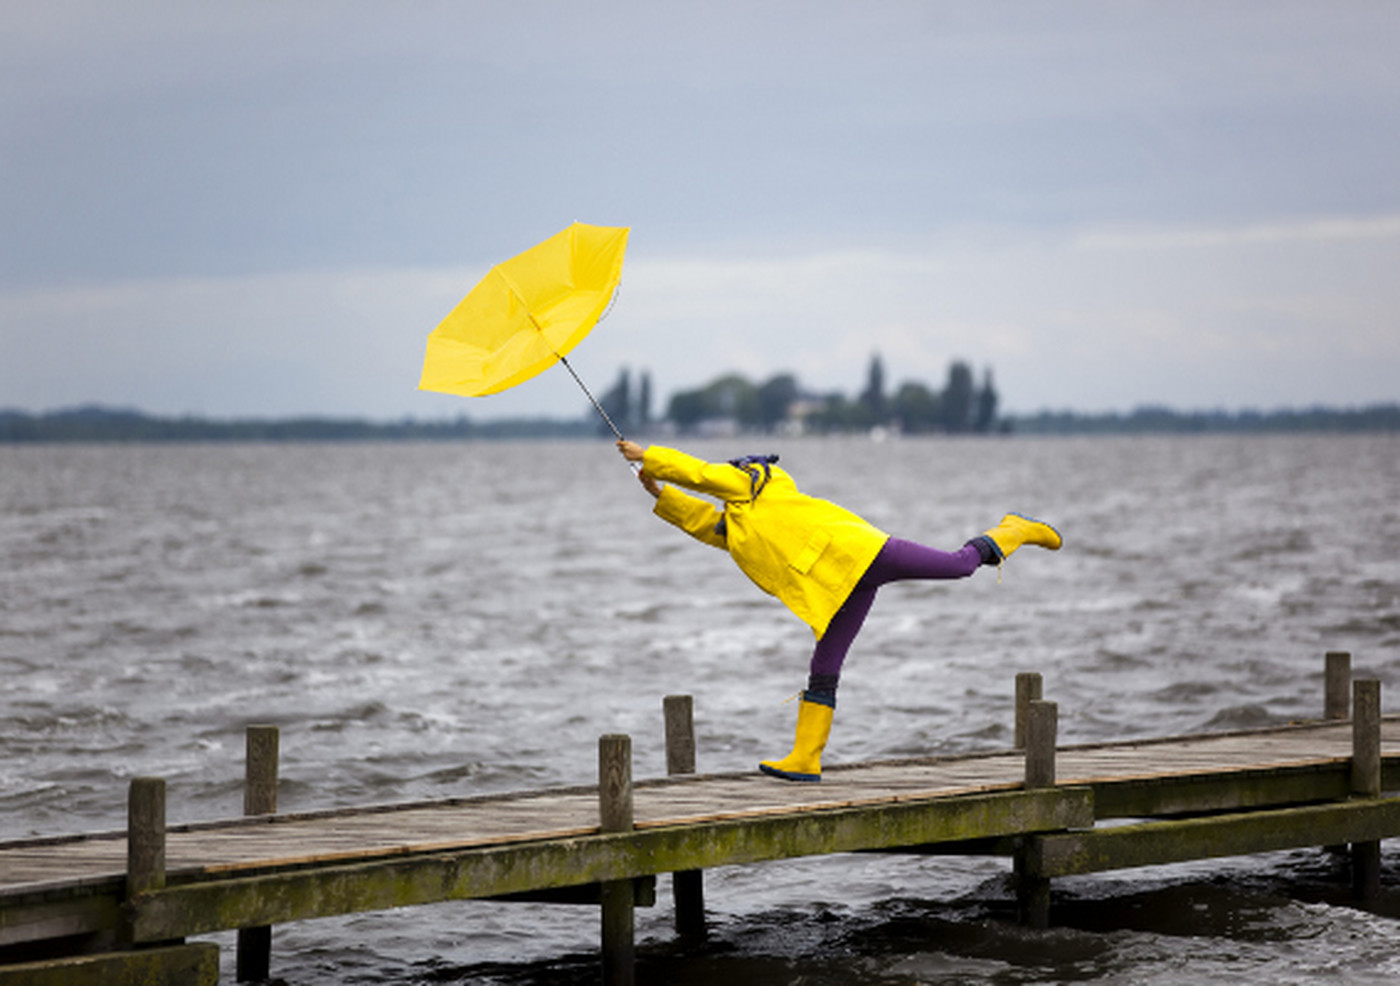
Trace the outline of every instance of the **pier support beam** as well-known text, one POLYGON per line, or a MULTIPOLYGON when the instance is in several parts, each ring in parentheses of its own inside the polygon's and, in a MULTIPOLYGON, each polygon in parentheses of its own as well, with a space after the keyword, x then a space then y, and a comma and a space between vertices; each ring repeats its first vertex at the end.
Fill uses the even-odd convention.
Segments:
MULTIPOLYGON (((244 815, 270 814, 277 812, 277 788, 279 757, 279 729, 272 725, 249 725, 246 731, 246 756, 244 802, 244 815)), ((239 929, 237 936, 236 965, 236 980, 240 982, 258 982, 270 979, 271 925, 239 929)))
MULTIPOLYGON (((605 881, 600 886, 602 935, 602 970, 604 986, 633 986, 635 979, 634 909, 635 903, 632 880, 605 881)), ((599 794, 600 828, 603 833, 630 832, 634 826, 631 751, 631 741, 628 735, 613 734, 599 737, 599 794)))
MULTIPOLYGON (((1353 683, 1353 750, 1351 780, 1353 798, 1378 798, 1381 791, 1380 681, 1376 680, 1358 680, 1353 683)), ((1351 868, 1354 897, 1364 902, 1376 901, 1380 888, 1380 841, 1351 843, 1351 868)))
MULTIPOLYGON (((693 720, 693 698, 688 695, 670 695, 663 698, 667 775, 683 775, 696 773, 696 749, 693 720)), ((705 938, 707 931, 704 909, 703 870, 687 870, 672 873, 675 930, 684 937, 705 938)))
MULTIPOLYGON (((1058 710, 1055 703, 1032 698, 1026 702, 1025 731, 1025 787, 1031 790, 1055 786, 1055 755, 1057 739, 1058 710)), ((1013 858, 1019 921, 1035 930, 1049 927, 1050 879, 1041 874, 1030 858, 1024 841, 1017 849, 1013 858)))
POLYGON ((0 967, 0 986, 73 986, 77 984, 99 984, 103 986, 217 986, 219 970, 219 947, 214 942, 197 942, 176 946, 138 949, 120 952, 58 958, 0 967))

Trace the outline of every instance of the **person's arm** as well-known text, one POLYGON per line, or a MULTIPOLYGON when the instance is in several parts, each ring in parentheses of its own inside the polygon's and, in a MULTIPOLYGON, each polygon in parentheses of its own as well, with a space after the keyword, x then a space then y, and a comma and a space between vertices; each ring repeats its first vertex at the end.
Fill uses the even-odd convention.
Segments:
POLYGON ((660 489, 654 511, 657 516, 686 532, 699 541, 724 550, 728 548, 726 535, 716 530, 723 517, 723 512, 710 503, 689 495, 671 484, 660 489))
MULTIPOLYGON (((706 544, 727 550, 726 535, 716 532, 716 527, 724 517, 722 511, 709 503, 688 495, 672 486, 661 486, 645 467, 638 475, 639 482, 658 500, 653 513, 706 544)), ((636 462, 644 461, 646 449, 634 442, 621 440, 616 444, 627 461, 636 462)))
POLYGON ((655 498, 659 498, 664 487, 653 478, 643 469, 636 474, 639 481, 650 494, 655 498))
POLYGON ((714 464, 674 449, 654 445, 643 449, 631 442, 618 444, 632 447, 623 449, 624 455, 642 453, 639 460, 643 462, 645 472, 658 481, 678 484, 694 491, 711 495, 726 501, 746 499, 751 495, 750 477, 747 472, 727 463, 714 464))
MULTIPOLYGON (((616 446, 628 462, 638 463, 644 460, 645 449, 636 443, 625 439, 619 439, 616 446)), ((637 470, 636 474, 639 481, 654 498, 660 498, 662 487, 644 468, 637 470)))

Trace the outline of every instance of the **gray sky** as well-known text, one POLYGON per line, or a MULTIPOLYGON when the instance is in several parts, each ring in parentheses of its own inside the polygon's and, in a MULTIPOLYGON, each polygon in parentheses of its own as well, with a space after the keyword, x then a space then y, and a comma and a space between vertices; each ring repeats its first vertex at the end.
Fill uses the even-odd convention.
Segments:
POLYGON ((366 2, 0 0, 0 407, 43 410, 89 402, 216 416, 307 413, 374 417, 583 413, 587 405, 562 368, 494 398, 465 399, 416 391, 425 336, 490 266, 575 221, 633 227, 620 300, 571 361, 598 392, 625 366, 650 372, 660 398, 734 370, 757 379, 790 370, 810 389, 860 390, 872 352, 883 356, 890 385, 912 378, 940 387, 952 358, 993 369, 1006 410, 1352 405, 1400 398, 1400 4, 1384 1, 940 2, 366 2))

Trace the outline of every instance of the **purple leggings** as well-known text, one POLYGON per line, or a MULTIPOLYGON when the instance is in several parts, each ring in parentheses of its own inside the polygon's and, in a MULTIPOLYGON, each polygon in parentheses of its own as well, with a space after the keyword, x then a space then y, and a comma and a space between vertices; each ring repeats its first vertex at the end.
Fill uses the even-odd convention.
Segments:
POLYGON ((890 538, 831 621, 825 633, 817 643, 811 660, 810 673, 837 678, 847 654, 873 603, 879 587, 894 581, 952 579, 968 577, 983 563, 977 544, 969 543, 956 552, 946 552, 896 538, 890 538))

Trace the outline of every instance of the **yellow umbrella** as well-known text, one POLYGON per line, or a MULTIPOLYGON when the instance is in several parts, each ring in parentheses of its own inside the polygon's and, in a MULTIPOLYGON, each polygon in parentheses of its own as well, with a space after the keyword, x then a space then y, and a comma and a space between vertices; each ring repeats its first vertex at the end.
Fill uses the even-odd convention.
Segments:
POLYGON ((619 438, 617 429, 564 357, 585 337, 608 308, 619 285, 629 228, 576 224, 491 269, 429 335, 419 389, 468 396, 483 396, 499 392, 528 380, 560 360, 619 438))

